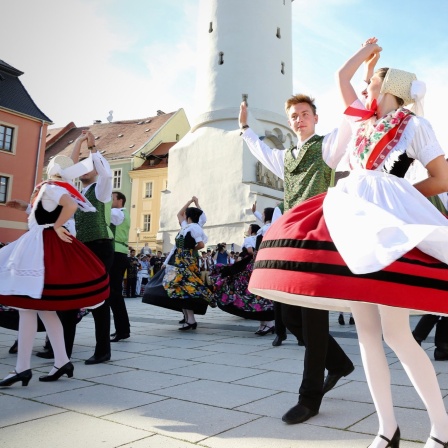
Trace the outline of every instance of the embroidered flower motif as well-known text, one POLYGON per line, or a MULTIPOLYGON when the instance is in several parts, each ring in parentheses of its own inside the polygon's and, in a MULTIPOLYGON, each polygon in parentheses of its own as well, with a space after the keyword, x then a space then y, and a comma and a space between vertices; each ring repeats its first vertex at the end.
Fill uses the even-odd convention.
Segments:
POLYGON ((385 116, 372 126, 372 119, 362 122, 357 130, 354 140, 352 154, 352 164, 361 165, 364 169, 370 156, 377 145, 390 130, 399 125, 402 120, 412 112, 404 108, 400 108, 395 111, 385 116))

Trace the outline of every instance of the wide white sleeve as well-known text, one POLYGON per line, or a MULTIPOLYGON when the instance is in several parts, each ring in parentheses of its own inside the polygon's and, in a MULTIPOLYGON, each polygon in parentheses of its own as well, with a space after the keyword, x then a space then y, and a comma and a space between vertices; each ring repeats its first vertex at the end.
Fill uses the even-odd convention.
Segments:
POLYGON ((59 204, 60 198, 65 194, 69 194, 66 189, 57 185, 46 184, 44 187, 44 191, 41 198, 42 204, 45 210, 50 211, 50 212, 56 209, 59 204))
POLYGON ((122 210, 118 208, 112 208, 111 211, 111 224, 113 224, 117 226, 123 223, 125 216, 122 210))
POLYGON ((204 211, 202 209, 202 213, 199 218, 198 223, 202 228, 205 224, 207 220, 207 218, 204 211))
POLYGON ((285 150, 272 149, 260 140, 258 136, 249 128, 243 133, 242 137, 252 154, 268 169, 283 180, 284 178, 284 164, 285 150))
POLYGON ((322 157, 325 162, 330 168, 335 169, 345 154, 353 132, 350 122, 344 117, 341 122, 338 128, 333 130, 333 131, 325 136, 322 145, 322 157))
POLYGON ((256 219, 261 222, 263 223, 262 215, 259 211, 255 210, 253 213, 256 219))
POLYGON ((406 152, 409 157, 416 159, 422 163, 425 168, 427 164, 439 156, 445 156, 445 153, 441 147, 429 122, 429 121, 422 117, 413 117, 412 124, 416 127, 412 141, 406 152))
POLYGON ((190 224, 189 229, 188 229, 191 235, 194 239, 196 243, 203 242, 205 243, 207 238, 206 237, 203 231, 201 226, 199 224, 193 223, 195 224, 190 224))
POLYGON ((104 203, 111 201, 112 189, 112 172, 109 163, 100 153, 96 152, 91 154, 93 163, 96 171, 98 172, 98 176, 95 189, 95 192, 97 199, 104 203))
POLYGON ((244 239, 242 247, 243 248, 250 248, 255 249, 256 243, 256 237, 254 236, 250 236, 245 238, 244 239))
POLYGON ((275 207, 272 218, 271 222, 272 224, 278 219, 282 216, 282 213, 279 207, 275 207))

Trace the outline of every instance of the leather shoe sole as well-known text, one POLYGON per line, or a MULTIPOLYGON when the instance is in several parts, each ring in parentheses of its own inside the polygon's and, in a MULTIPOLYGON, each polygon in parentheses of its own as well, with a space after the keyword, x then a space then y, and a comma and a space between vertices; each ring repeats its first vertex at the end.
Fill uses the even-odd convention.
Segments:
POLYGON ((341 373, 337 374, 328 374, 324 382, 323 387, 323 394, 325 394, 334 388, 334 387, 337 383, 342 377, 346 377, 354 371, 354 367, 353 365, 345 371, 341 373))
POLYGON ((121 335, 117 335, 117 334, 109 340, 111 341, 109 342, 117 342, 121 340, 128 339, 130 336, 130 334, 121 335))
POLYGON ((288 424, 295 424, 302 423, 308 420, 312 417, 318 414, 318 411, 314 411, 299 403, 287 411, 282 417, 282 421, 288 424))
POLYGON ((94 355, 85 361, 86 366, 87 365, 90 365, 97 364, 109 361, 111 357, 110 353, 106 355, 100 356, 96 356, 94 355))

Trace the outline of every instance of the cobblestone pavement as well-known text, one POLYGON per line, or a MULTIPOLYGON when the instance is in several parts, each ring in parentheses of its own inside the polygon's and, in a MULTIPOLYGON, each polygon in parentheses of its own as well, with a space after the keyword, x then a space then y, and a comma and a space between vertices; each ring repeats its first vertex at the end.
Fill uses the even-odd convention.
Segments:
MULTIPOLYGON (((377 431, 377 422, 361 363, 355 326, 351 325, 339 326, 337 313, 330 313, 331 332, 354 362, 356 369, 350 376, 341 380, 324 400, 319 414, 304 424, 286 425, 281 420, 282 414, 297 402, 297 393, 301 378, 304 351, 291 334, 281 347, 272 347, 273 335, 261 337, 254 335, 258 323, 231 316, 217 309, 209 309, 206 315, 197 317, 198 327, 196 331, 178 332, 180 314, 143 304, 137 297, 126 301, 131 321, 132 338, 113 344, 112 361, 103 364, 86 366, 83 361, 93 354, 94 336, 92 316, 85 316, 78 326, 73 359, 75 367, 74 378, 65 377, 53 383, 40 383, 37 376, 50 370, 52 362, 32 356, 33 378, 26 388, 19 384, 0 390, 0 447, 14 448, 145 447, 184 448, 199 446, 213 448, 314 448, 366 448, 377 431)), ((429 434, 429 421, 423 405, 394 354, 386 348, 392 375, 394 401, 403 439, 400 447, 421 447, 429 434)), ((16 337, 16 332, 0 329, 0 378, 15 367, 15 356, 7 353, 16 337)), ((444 397, 448 394, 448 362, 434 362, 444 397)), ((432 335, 423 346, 433 360, 433 339, 432 335)), ((35 345, 37 351, 43 344, 44 334, 39 332, 35 345)), ((419 317, 413 316, 411 321, 414 326, 419 317)))

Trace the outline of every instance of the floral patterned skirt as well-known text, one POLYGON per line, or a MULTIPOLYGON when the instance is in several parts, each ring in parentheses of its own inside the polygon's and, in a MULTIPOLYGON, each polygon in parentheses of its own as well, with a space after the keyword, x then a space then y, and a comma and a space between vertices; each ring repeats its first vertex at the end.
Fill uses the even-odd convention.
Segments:
POLYGON ((212 299, 212 293, 208 286, 202 281, 197 261, 197 257, 193 254, 193 250, 176 249, 174 266, 167 266, 163 282, 163 286, 167 293, 169 298, 176 299, 202 299, 210 303, 212 299))
POLYGON ((264 320, 268 321, 274 319, 274 306, 272 301, 251 293, 248 289, 249 282, 253 268, 253 261, 249 262, 242 271, 227 276, 215 275, 214 280, 214 284, 215 288, 213 296, 218 303, 218 307, 222 310, 238 316, 253 320, 264 320))

